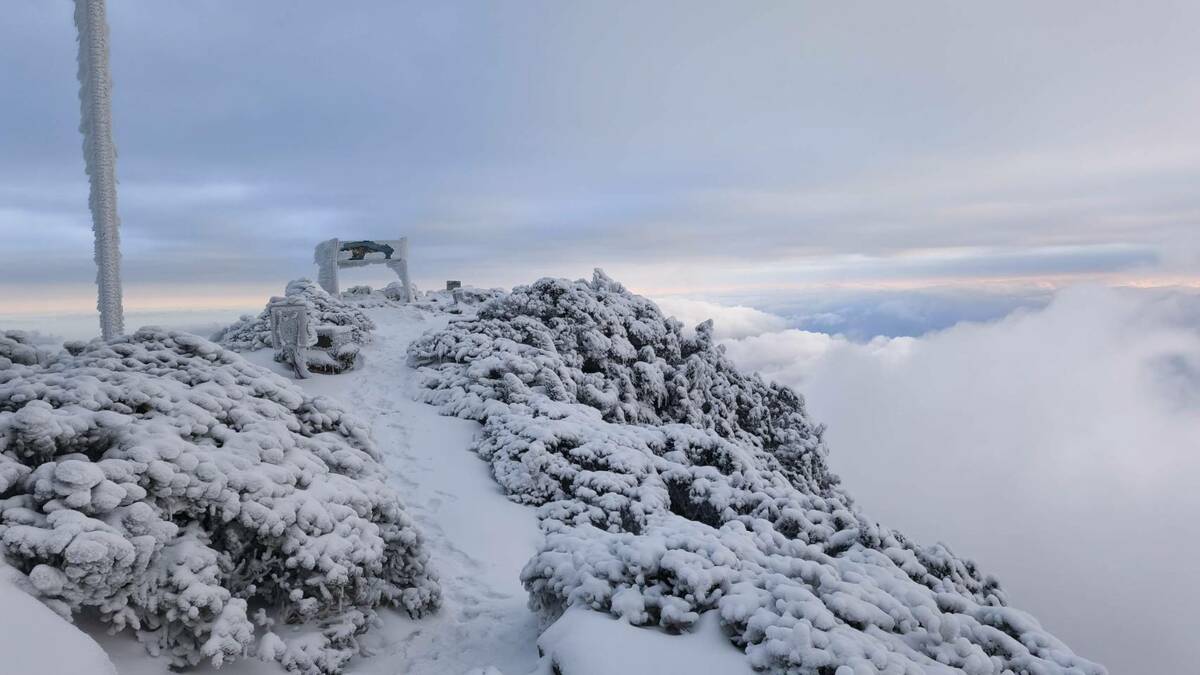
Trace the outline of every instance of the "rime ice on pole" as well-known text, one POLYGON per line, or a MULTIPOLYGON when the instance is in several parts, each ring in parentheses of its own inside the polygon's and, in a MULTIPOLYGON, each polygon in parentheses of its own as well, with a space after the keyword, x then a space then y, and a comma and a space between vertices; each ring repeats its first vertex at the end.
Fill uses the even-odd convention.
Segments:
POLYGON ((109 64, 109 33, 106 17, 105 0, 76 0, 74 16, 79 39, 78 62, 79 95, 81 107, 80 131, 83 135, 83 153, 90 186, 89 206, 92 214, 95 243, 94 255, 97 268, 98 304, 102 336, 107 339, 120 335, 124 331, 120 268, 119 221, 117 205, 115 165, 117 152, 112 137, 111 97, 112 87, 109 64))

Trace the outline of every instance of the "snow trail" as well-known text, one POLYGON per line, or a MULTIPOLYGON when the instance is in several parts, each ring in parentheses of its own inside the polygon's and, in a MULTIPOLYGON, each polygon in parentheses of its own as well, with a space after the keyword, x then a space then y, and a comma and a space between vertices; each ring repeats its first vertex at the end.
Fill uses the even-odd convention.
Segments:
POLYGON ((413 400, 417 375, 406 363, 408 343, 429 329, 445 326, 450 317, 410 308, 389 307, 365 310, 378 325, 375 342, 364 348, 365 366, 342 376, 312 378, 298 383, 310 391, 338 397, 372 425, 372 433, 409 511, 423 531, 434 569, 440 574, 444 594, 443 605, 434 615, 415 621, 397 612, 381 612, 385 626, 365 637, 372 656, 351 662, 348 674, 456 674, 493 664, 507 673, 527 673, 537 665, 538 618, 527 608, 527 594, 520 582, 520 571, 535 551, 540 535, 534 510, 509 501, 493 479, 487 465, 468 449, 479 428, 478 423, 440 415, 436 408, 413 400))

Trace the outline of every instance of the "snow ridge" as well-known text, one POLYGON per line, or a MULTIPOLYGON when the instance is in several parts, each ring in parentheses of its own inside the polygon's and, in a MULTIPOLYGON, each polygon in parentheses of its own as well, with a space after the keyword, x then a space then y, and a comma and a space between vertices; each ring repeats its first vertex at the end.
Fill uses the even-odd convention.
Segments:
POLYGON ((712 341, 710 325, 701 324, 694 337, 684 337, 681 325, 597 270, 592 282, 543 279, 483 305, 476 316, 457 321, 410 344, 408 361, 424 373, 422 397, 448 413, 484 423, 475 448, 513 501, 538 506, 545 542, 522 572, 531 607, 551 622, 573 605, 609 612, 637 625, 658 625, 670 631, 689 630, 706 611, 717 610, 727 635, 759 670, 812 675, 955 673, 1100 675, 1106 670, 1079 657, 1026 614, 1009 606, 997 582, 942 546, 919 546, 862 515, 828 469, 821 427, 812 423, 798 394, 739 372, 712 341))
POLYGON ((88 609, 116 630, 131 629, 152 654, 164 654, 178 667, 210 660, 215 666, 249 653, 276 660, 299 674, 336 673, 358 650, 357 637, 371 625, 374 606, 390 603, 418 616, 438 606, 441 593, 419 533, 389 481, 366 425, 331 400, 304 394, 289 382, 200 337, 145 327, 130 336, 82 344, 44 358, 18 349, 11 333, 4 342, 10 363, 0 370, 0 553, 28 578, 47 604, 67 617, 88 609), (310 624, 316 631, 286 640, 270 630, 275 620, 310 624))

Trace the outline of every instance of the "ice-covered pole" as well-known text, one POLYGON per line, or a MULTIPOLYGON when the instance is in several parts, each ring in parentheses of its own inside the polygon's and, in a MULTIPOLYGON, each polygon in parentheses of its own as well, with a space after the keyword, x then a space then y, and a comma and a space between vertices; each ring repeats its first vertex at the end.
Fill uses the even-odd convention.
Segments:
POLYGON ((109 50, 105 0, 75 0, 75 19, 78 35, 78 77, 80 84, 81 118, 80 129, 83 135, 83 152, 90 185, 89 205, 92 215, 95 243, 94 257, 97 266, 98 306, 102 336, 107 339, 120 335, 124 330, 120 270, 119 219, 117 213, 115 166, 116 152, 112 137, 111 100, 111 81, 109 69, 109 50))

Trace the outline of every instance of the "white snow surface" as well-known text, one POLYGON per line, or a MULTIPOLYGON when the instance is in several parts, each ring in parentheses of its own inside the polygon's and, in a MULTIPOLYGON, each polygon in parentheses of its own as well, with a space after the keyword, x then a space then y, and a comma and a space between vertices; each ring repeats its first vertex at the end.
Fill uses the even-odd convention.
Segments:
POLYGON ((0 561, 0 673, 52 675, 111 675, 117 672, 105 652, 92 638, 55 613, 21 587, 28 583, 19 573, 0 561))
POLYGON ((636 627, 623 620, 579 607, 573 607, 545 631, 537 642, 546 656, 545 662, 556 667, 562 675, 697 675, 717 672, 723 675, 752 675, 754 671, 742 652, 731 644, 723 633, 717 611, 707 612, 700 617, 695 631, 678 635, 636 627))

